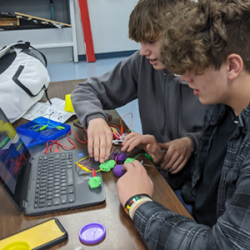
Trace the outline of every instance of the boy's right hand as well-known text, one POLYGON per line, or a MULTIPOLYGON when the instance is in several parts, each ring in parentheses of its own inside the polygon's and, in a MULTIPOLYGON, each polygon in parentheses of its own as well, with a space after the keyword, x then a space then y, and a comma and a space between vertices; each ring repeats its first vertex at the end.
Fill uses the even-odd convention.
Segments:
POLYGON ((91 120, 90 119, 87 132, 88 136, 88 152, 90 156, 90 157, 94 157, 95 161, 99 161, 102 163, 104 162, 105 158, 109 156, 112 146, 113 134, 105 120, 101 118, 96 118, 91 120))

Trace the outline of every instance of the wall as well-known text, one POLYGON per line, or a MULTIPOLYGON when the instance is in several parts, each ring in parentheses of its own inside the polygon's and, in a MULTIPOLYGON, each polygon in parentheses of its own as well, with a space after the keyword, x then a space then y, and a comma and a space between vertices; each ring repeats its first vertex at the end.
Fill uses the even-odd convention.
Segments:
MULTIPOLYGON (((90 20, 95 53, 104 53, 122 51, 132 50, 136 50, 140 48, 139 44, 136 43, 128 38, 128 26, 129 16, 138 1, 139 0, 127 0, 123 1, 119 0, 92 0, 88 1, 88 5, 90 20)), ((76 1, 76 22, 77 32, 78 48, 79 54, 85 54, 85 50, 83 40, 83 36, 79 12, 78 5, 78 1, 76 1)))
MULTIPOLYGON (((128 24, 129 16, 138 0, 128 0, 124 1, 118 0, 89 0, 88 4, 93 40, 95 53, 105 53, 125 51, 136 50, 140 48, 139 44, 136 43, 128 38, 128 24)), ((50 14, 50 6, 48 0, 0 0, 0 11, 11 12, 19 12, 48 19, 51 19, 50 14)), ((72 48, 60 48, 44 49, 43 51, 48 58, 50 63, 65 61, 72 61, 72 48)), ((70 23, 69 8, 68 0, 54 0, 55 20, 67 23, 70 23)), ((79 6, 78 5, 78 0, 75 0, 75 8, 76 30, 78 49, 78 55, 85 55, 85 48, 81 23, 79 6)), ((3 41, 6 43, 12 43, 21 40, 26 40, 22 37, 13 35, 12 41, 3 41)), ((0 39, 1 41, 1 32, 9 32, 7 31, 0 31, 0 39)), ((2 46, 8 44, 3 44, 0 42, 2 46)), ((46 37, 41 38, 46 40, 46 37)))

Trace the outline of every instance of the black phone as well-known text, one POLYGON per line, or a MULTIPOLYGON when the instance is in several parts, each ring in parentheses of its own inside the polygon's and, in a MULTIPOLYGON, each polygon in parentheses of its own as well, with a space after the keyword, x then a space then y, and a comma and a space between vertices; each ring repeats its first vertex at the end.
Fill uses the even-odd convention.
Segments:
POLYGON ((66 231, 58 219, 54 218, 53 218, 34 226, 24 230, 18 233, 8 237, 1 240, 0 241, 0 249, 2 249, 6 246, 14 242, 18 242, 23 241, 29 244, 32 250, 45 250, 64 241, 68 239, 68 235, 66 231))

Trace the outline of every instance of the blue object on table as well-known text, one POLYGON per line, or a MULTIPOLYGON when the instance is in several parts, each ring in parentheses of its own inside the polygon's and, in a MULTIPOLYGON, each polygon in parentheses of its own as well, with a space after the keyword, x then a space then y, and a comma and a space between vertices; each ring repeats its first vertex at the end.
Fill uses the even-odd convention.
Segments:
POLYGON ((26 146, 28 148, 36 145, 39 144, 47 142, 49 140, 55 140, 66 135, 71 129, 70 125, 50 120, 44 117, 39 117, 27 123, 21 125, 16 128, 16 130, 26 146), (39 127, 45 127, 44 129, 40 130, 39 131, 39 127), (56 127, 62 127, 64 128, 60 130, 56 127))

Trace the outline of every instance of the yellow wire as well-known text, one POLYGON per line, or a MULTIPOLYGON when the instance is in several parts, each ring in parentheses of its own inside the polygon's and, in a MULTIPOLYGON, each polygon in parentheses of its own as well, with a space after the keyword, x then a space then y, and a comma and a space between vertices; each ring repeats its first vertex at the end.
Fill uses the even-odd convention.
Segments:
POLYGON ((88 158, 90 156, 87 156, 83 158, 76 162, 76 164, 77 164, 82 161, 88 158))
MULTIPOLYGON (((79 167, 83 170, 87 172, 93 173, 91 172, 94 172, 90 170, 85 166, 78 163, 76 163, 78 167, 79 167)), ((102 169, 98 170, 94 171, 96 172, 100 172, 102 169)))

